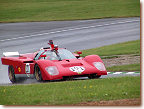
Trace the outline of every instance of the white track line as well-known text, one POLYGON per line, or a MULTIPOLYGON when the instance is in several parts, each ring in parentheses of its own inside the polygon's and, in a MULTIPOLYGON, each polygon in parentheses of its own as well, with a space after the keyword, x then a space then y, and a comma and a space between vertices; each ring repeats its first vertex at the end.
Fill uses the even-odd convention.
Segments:
POLYGON ((111 73, 112 72, 107 72, 107 74, 111 73))
POLYGON ((0 40, 0 42, 10 41, 13 40, 26 38, 39 36, 44 35, 52 34, 64 32, 69 31, 77 30, 86 29, 98 27, 105 26, 113 25, 117 24, 121 24, 135 22, 140 21, 138 20, 132 20, 128 21, 121 21, 116 23, 112 23, 100 25, 95 25, 84 27, 74 28, 62 30, 49 32, 47 33, 36 34, 24 36, 22 37, 17 37, 8 39, 0 40))
POLYGON ((140 71, 139 73, 133 72, 107 72, 107 74, 140 74, 140 71))
POLYGON ((128 74, 134 74, 136 72, 127 72, 129 73, 125 73, 128 74))
POLYGON ((115 74, 122 74, 122 72, 114 72, 116 73, 112 73, 115 74))

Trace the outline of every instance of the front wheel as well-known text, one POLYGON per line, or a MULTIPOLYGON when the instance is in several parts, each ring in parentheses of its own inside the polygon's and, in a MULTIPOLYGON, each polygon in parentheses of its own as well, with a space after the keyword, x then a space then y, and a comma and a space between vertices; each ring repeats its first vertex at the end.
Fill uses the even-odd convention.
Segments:
POLYGON ((12 83, 16 83, 16 79, 14 70, 13 66, 9 66, 8 69, 8 74, 9 78, 12 83))
POLYGON ((41 81, 43 81, 40 69, 38 65, 36 63, 35 67, 34 71, 35 71, 34 75, 36 80, 40 82, 41 81))
POLYGON ((93 74, 91 74, 87 77, 90 79, 96 79, 101 77, 101 75, 93 74))

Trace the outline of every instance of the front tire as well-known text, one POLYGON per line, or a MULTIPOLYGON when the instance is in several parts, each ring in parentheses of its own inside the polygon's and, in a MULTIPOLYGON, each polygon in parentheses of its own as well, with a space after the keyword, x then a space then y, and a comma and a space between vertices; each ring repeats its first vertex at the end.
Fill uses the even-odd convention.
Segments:
POLYGON ((16 79, 14 70, 13 66, 9 66, 8 69, 8 75, 10 80, 13 84, 16 83, 16 79))
POLYGON ((40 69, 38 65, 36 63, 35 67, 34 71, 35 71, 34 75, 36 80, 40 82, 41 81, 43 81, 40 69))
POLYGON ((87 77, 90 79, 97 79, 101 77, 101 75, 93 74, 91 74, 87 77))

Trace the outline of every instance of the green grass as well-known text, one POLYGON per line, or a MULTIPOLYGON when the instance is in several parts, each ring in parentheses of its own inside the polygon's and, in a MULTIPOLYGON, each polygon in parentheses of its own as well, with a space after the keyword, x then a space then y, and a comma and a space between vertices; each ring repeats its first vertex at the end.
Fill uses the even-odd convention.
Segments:
POLYGON ((62 105, 75 104, 81 102, 95 101, 106 100, 126 99, 136 98, 140 98, 140 77, 119 77, 115 78, 98 79, 88 80, 69 81, 61 82, 54 82, 37 84, 29 85, 24 85, 4 86, 0 86, 0 104, 5 105, 62 105))
POLYGON ((140 64, 139 63, 137 64, 131 64, 127 65, 115 66, 105 68, 108 69, 106 70, 110 72, 114 72, 118 71, 116 72, 121 71, 140 71, 140 64))
MULTIPOLYGON (((140 54, 140 40, 135 40, 137 41, 131 41, 123 43, 115 44, 101 47, 97 48, 95 48, 81 51, 84 53, 80 56, 84 56, 82 57, 89 55, 95 54, 100 56, 102 60, 103 59, 107 59, 116 58, 120 57, 116 55, 134 54, 132 55, 135 56, 139 56, 140 54)), ((108 72, 109 71, 140 71, 140 63, 136 63, 138 64, 132 64, 126 65, 116 66, 108 67, 106 68, 108 72)))
POLYGON ((115 17, 129 17, 140 16, 140 1, 138 0, 0 0, 0 22, 19 22, 38 21, 43 21, 62 20, 66 20, 85 19, 106 18, 115 17))
POLYGON ((96 54, 100 56, 105 56, 118 55, 131 54, 135 54, 140 55, 140 40, 135 40, 137 41, 131 41, 123 43, 115 44, 101 47, 97 48, 95 48, 81 51, 83 52, 82 56, 88 56, 86 55, 96 54))
POLYGON ((120 56, 101 56, 101 59, 107 59, 118 58, 120 56))

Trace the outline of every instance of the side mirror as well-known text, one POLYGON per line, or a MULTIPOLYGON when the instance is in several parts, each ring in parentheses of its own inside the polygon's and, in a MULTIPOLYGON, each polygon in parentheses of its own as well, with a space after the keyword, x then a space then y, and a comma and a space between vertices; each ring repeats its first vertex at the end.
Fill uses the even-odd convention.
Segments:
POLYGON ((80 58, 80 54, 82 54, 82 52, 81 51, 77 51, 77 56, 76 57, 77 59, 80 58))
POLYGON ((79 54, 79 55, 83 53, 80 51, 78 51, 77 54, 79 54))
POLYGON ((42 55, 39 57, 46 57, 46 55, 42 55))

